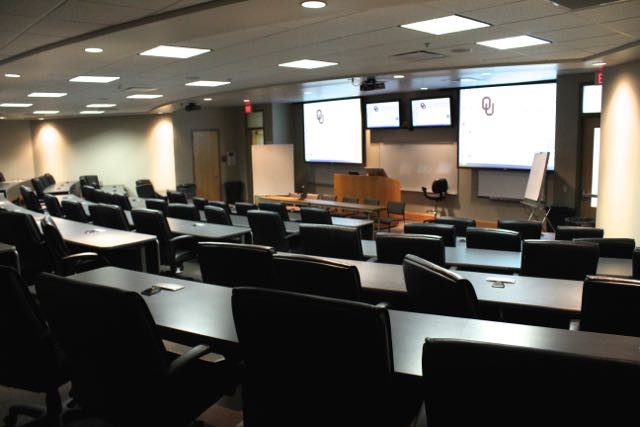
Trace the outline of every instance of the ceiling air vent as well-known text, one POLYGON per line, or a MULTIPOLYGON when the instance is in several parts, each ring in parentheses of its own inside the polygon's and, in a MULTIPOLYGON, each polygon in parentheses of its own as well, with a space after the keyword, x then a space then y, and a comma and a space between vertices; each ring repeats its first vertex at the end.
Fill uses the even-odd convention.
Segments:
POLYGON ((418 50, 416 51, 407 52, 393 55, 391 56, 404 60, 414 62, 442 58, 444 57, 444 55, 437 53, 424 50, 418 50))
POLYGON ((603 6, 611 4, 618 3, 622 2, 627 0, 550 0, 551 3, 565 7, 572 10, 581 9, 592 7, 603 6))

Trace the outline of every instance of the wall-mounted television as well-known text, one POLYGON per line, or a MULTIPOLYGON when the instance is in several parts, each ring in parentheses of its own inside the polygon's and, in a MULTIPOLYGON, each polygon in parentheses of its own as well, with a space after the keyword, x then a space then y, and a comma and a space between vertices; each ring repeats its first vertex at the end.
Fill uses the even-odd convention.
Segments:
POLYGON ((362 164, 364 156, 361 98, 345 99, 315 102, 303 104, 304 136, 304 154, 306 162, 321 163, 362 164))
POLYGON ((453 125, 451 103, 451 97, 442 97, 438 98, 433 98, 415 99, 411 100, 412 124, 413 127, 449 127, 453 125))
POLYGON ((400 118, 400 101, 389 101, 387 102, 365 103, 366 121, 366 127, 370 129, 383 128, 399 128, 401 123, 400 118))
POLYGON ((530 169, 535 152, 550 152, 547 170, 553 170, 555 153, 556 103, 556 82, 551 82, 496 86, 461 89, 459 102, 460 106, 458 150, 458 167, 505 169, 530 169))

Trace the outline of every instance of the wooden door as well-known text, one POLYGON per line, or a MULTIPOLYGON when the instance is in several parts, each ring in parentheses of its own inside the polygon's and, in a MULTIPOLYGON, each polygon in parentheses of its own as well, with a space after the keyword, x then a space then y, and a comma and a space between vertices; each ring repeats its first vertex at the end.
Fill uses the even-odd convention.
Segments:
POLYGON ((579 212, 579 216, 584 217, 595 218, 596 214, 597 198, 590 197, 598 192, 592 186, 594 176, 593 172, 599 168, 599 164, 594 164, 594 147, 597 158, 599 158, 599 139, 600 117, 585 117, 583 120, 582 134, 581 185, 579 212))
POLYGON ((201 197, 204 197, 210 200, 221 200, 220 156, 219 153, 219 134, 217 130, 201 130, 192 132, 194 167, 194 176, 196 187, 196 194, 201 197))

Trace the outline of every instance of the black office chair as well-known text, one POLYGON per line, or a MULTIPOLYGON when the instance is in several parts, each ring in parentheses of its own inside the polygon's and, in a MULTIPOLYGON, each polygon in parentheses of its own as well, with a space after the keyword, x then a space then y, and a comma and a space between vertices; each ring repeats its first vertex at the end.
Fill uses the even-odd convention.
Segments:
POLYGON ((24 185, 20 185, 19 189, 24 202, 26 208, 32 211, 42 213, 43 211, 42 207, 35 192, 30 188, 24 185))
POLYGON ((167 191, 167 199, 170 204, 175 203, 187 204, 188 203, 187 198, 185 194, 179 191, 167 191))
POLYGON ((56 181, 52 174, 48 173, 46 173, 40 178, 42 179, 45 186, 50 186, 55 184, 57 182, 56 181))
POLYGON ((173 236, 170 229, 165 216, 160 211, 149 209, 134 209, 130 212, 137 232, 154 235, 158 238, 160 257, 160 263, 169 266, 171 275, 181 272, 184 261, 190 260, 196 258, 195 248, 196 242, 193 236, 185 235, 173 236))
POLYGON ((196 221, 200 221, 200 216, 198 211, 195 206, 189 204, 183 203, 169 203, 168 208, 168 216, 173 218, 177 218, 187 220, 196 221))
POLYGON ((631 279, 607 276, 587 276, 583 284, 581 314, 580 313, 579 330, 640 337, 640 297, 640 281, 631 279))
POLYGON ((521 275, 574 280, 584 280, 585 276, 596 274, 599 255, 599 248, 597 244, 552 240, 554 241, 536 240, 524 240, 522 248, 521 275))
POLYGON ((580 242, 590 242, 598 244, 600 249, 600 257, 631 259, 632 257, 635 246, 635 240, 631 238, 574 238, 573 241, 580 242))
POLYGON ((236 214, 244 216, 247 216, 247 212, 250 210, 257 210, 258 206, 252 203, 244 202, 236 202, 235 205, 236 214))
POLYGON ((152 198, 148 199, 145 199, 145 205, 147 209, 151 209, 160 211, 161 212, 166 216, 168 216, 169 211, 168 210, 168 203, 163 199, 159 199, 152 198))
POLYGON ((418 312, 451 316, 473 318, 478 317, 478 301, 474 288, 468 280, 454 272, 446 269, 436 264, 416 256, 410 254, 405 256, 402 264, 405 283, 411 309, 418 312))
POLYGON ((445 217, 441 217, 435 218, 434 223, 439 224, 445 224, 454 225, 456 228, 456 235, 462 237, 466 236, 466 227, 475 227, 477 222, 473 219, 444 216, 445 217))
POLYGON ((599 425, 632 425, 637 414, 636 397, 626 391, 640 381, 640 365, 635 362, 627 362, 572 353, 570 345, 565 345, 566 351, 562 351, 442 338, 427 338, 423 348, 422 373, 425 406, 429 427, 454 426, 494 426, 499 427, 556 425, 560 426, 599 425), (496 407, 496 396, 501 403, 496 407))
POLYGON ((158 333, 158 328, 142 296, 134 292, 82 282, 47 274, 40 277, 36 286, 43 310, 56 337, 69 358, 73 370, 71 376, 74 399, 83 411, 119 426, 137 426, 148 425, 186 427, 201 413, 235 385, 234 370, 229 361, 213 363, 198 359, 211 351, 208 346, 197 346, 180 356, 167 352, 158 333))
POLYGON ((90 186, 96 189, 102 188, 101 187, 101 186, 97 175, 84 175, 79 177, 79 182, 81 186, 90 186))
POLYGON ((42 177, 36 177, 31 179, 31 181, 32 187, 36 194, 38 198, 42 198, 45 189, 48 185, 43 181, 42 177))
POLYGON ((110 204, 114 204, 111 200, 111 195, 105 191, 101 189, 95 189, 93 193, 94 193, 95 202, 97 203, 110 204))
POLYGON ((98 203, 98 197, 96 194, 96 188, 92 186, 86 185, 82 185, 81 188, 81 193, 84 198, 88 201, 96 203, 98 203))
POLYGON ((590 227, 572 226, 557 226, 556 229, 555 240, 571 240, 575 238, 600 238, 604 237, 604 230, 599 228, 590 227))
POLYGON ((125 215, 121 207, 116 205, 104 204, 91 204, 89 208, 91 218, 94 225, 121 230, 130 231, 131 228, 125 215))
POLYGON ((503 229, 515 231, 519 232, 522 240, 531 239, 540 239, 542 232, 542 221, 526 220, 498 220, 497 224, 498 228, 503 229))
POLYGON ((45 241, 51 255, 54 265, 54 270, 56 274, 64 276, 89 270, 109 265, 109 262, 103 257, 94 252, 72 253, 69 249, 52 218, 48 215, 41 220, 41 226, 45 241))
POLYGON ((363 260, 361 236, 357 228, 333 225, 300 223, 300 236, 302 248, 304 253, 310 255, 357 260, 363 260))
POLYGON ((442 237, 446 246, 455 247, 456 245, 456 229, 454 225, 446 224, 436 224, 429 222, 422 223, 407 223, 404 227, 404 232, 410 234, 422 234, 433 235, 442 237))
POLYGON ((55 196, 48 194, 44 194, 43 198, 47 211, 51 215, 57 217, 65 217, 62 211, 61 206, 58 200, 55 196))
POLYGON ((192 200, 193 203, 196 208, 200 211, 204 210, 204 207, 207 205, 208 201, 206 198, 200 197, 193 197, 192 200))
POLYGON ((376 238, 377 262, 396 264, 402 264, 405 255, 412 254, 437 264, 443 266, 445 262, 445 246, 443 238, 439 236, 416 234, 402 234, 398 233, 378 232, 376 238))
POLYGON ((496 250, 521 252, 521 237, 519 232, 510 230, 493 228, 467 227, 466 232, 466 242, 467 248, 472 248, 496 250))
MULTIPOLYGON (((225 210, 228 215, 232 214, 229 204, 223 201, 214 200, 212 201, 208 201, 207 205, 215 206, 219 207, 225 210)), ((254 206, 256 205, 251 205, 254 206)), ((246 217, 246 212, 245 215, 246 217)))
POLYGON ((273 259, 273 277, 272 288, 281 290, 333 298, 345 299, 356 301, 360 299, 361 291, 361 285, 359 272, 356 266, 320 257, 294 254, 274 254, 273 259))
POLYGON ((386 208, 387 216, 379 219, 379 225, 380 229, 385 229, 389 230, 394 227, 400 223, 401 220, 404 225, 405 219, 405 202, 389 201, 386 208), (398 215, 402 217, 401 219, 397 217, 398 215))
POLYGON ((35 276, 40 272, 47 271, 51 271, 53 267, 50 255, 43 237, 33 217, 29 214, 17 212, 10 212, 0 211, 0 242, 15 246, 19 254, 21 267, 21 273, 23 277, 28 283, 32 283, 35 276))
POLYGON ((276 202, 259 202, 258 206, 260 210, 270 211, 278 213, 281 217, 283 221, 290 221, 289 217, 288 212, 284 203, 276 202))
POLYGON ((12 268, 0 266, 0 352, 2 363, 0 363, 0 385, 45 394, 46 407, 39 407, 32 405, 14 405, 9 408, 4 419, 4 426, 10 427, 16 425, 19 415, 41 418, 42 425, 57 425, 59 416, 62 411, 62 403, 57 389, 69 380, 69 368, 64 355, 57 344, 39 308, 19 274, 12 268))
POLYGON ((435 206, 432 210, 426 212, 433 212, 435 217, 437 218, 439 213, 438 203, 446 198, 447 193, 448 189, 448 182, 445 178, 441 178, 433 181, 431 187, 431 192, 428 192, 426 187, 422 187, 423 194, 426 199, 434 201, 435 206))
POLYGON ((198 258, 203 282, 223 286, 231 287, 242 286, 271 287, 272 279, 272 257, 275 252, 274 248, 269 246, 216 242, 200 242, 198 246, 198 258))
POLYGON ((61 209, 64 215, 67 219, 84 223, 89 223, 90 219, 87 215, 83 207, 82 203, 72 200, 62 200, 61 205, 61 209))
POLYGON ((640 248, 636 247, 633 251, 632 258, 632 277, 635 279, 640 279, 640 248))
POLYGON ((108 195, 109 203, 112 204, 120 206, 123 210, 128 210, 129 212, 132 208, 129 198, 126 195, 118 193, 114 193, 108 194, 107 192, 108 195))
POLYGON ((308 207, 300 207, 301 222, 305 223, 326 224, 332 224, 332 220, 330 211, 326 209, 322 208, 308 207))
POLYGON ((4 175, 1 171, 0 173, 0 182, 5 182, 6 180, 4 175))
POLYGON ((222 208, 218 206, 210 205, 206 205, 204 208, 204 212, 206 220, 209 223, 219 224, 226 225, 232 225, 232 223, 229 214, 222 208))
POLYGON ((247 213, 249 224, 252 231, 253 243, 259 245, 273 246, 278 251, 288 251, 293 245, 289 241, 298 237, 293 234, 287 234, 282 218, 279 213, 265 210, 249 210, 247 213))
POLYGON ((244 424, 248 426, 369 426, 373 427, 408 426, 416 414, 421 403, 416 386, 405 379, 394 375, 389 316, 386 308, 355 302, 266 289, 246 288, 234 288, 232 299, 232 307, 244 365, 242 393, 244 424))

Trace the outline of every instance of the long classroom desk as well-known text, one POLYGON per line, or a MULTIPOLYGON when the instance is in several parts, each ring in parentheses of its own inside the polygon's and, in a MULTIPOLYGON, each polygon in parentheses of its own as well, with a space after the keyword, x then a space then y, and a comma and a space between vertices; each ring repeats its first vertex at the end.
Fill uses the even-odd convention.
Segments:
MULTIPOLYGON (((353 218, 331 216, 332 224, 342 226, 356 228, 360 230, 360 234, 363 239, 368 239, 373 238, 373 221, 353 218)), ((233 226, 249 227, 248 217, 241 215, 234 214, 230 215, 233 226)), ((286 232, 290 234, 299 232, 301 222, 297 221, 284 221, 285 228, 286 232)))
MULTIPOLYGON (((587 356, 601 357, 640 363, 640 338, 523 325, 390 310, 393 355, 395 372, 415 376, 422 376, 422 348, 425 338, 453 338, 488 342, 575 353, 587 356)), ((223 287, 110 267, 105 267, 71 276, 72 279, 139 292, 157 283, 173 283, 185 285, 184 289, 174 292, 164 290, 152 296, 143 296, 164 338, 190 345, 201 343, 209 344, 216 351, 231 357, 238 355, 238 342, 231 307, 231 288, 223 287)))
POLYGON ((19 190, 20 185, 30 185, 30 182, 27 180, 12 180, 0 182, 0 196, 4 196, 8 200, 17 200, 20 196, 20 188, 19 190))
POLYGON ((358 212, 364 212, 374 217, 379 220, 381 213, 386 210, 386 206, 375 205, 343 202, 327 200, 313 199, 308 198, 302 199, 286 196, 264 195, 266 196, 255 196, 258 198, 263 200, 279 202, 299 206, 307 206, 322 207, 330 209, 340 209, 358 212))
POLYGON ((61 182, 53 184, 45 188, 44 191, 45 194, 55 195, 66 194, 70 194, 73 186, 79 182, 77 181, 64 181, 66 182, 61 182))

